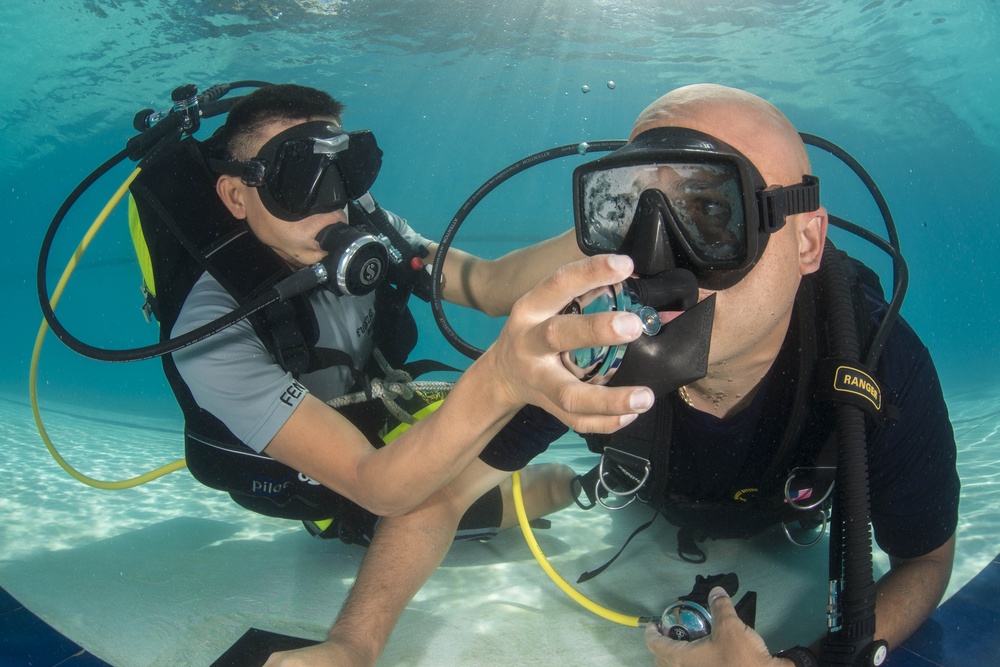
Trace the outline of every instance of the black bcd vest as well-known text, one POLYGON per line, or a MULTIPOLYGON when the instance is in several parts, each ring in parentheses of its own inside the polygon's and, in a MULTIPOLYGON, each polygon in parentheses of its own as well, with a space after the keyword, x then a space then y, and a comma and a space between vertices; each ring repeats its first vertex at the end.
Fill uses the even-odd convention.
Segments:
MULTIPOLYGON (((807 525, 817 520, 817 513, 829 509, 832 493, 816 509, 800 510, 786 502, 786 482, 792 495, 802 489, 812 489, 811 500, 802 500, 805 506, 826 495, 836 477, 837 449, 835 405, 829 392, 823 390, 828 381, 825 361, 831 354, 827 333, 829 314, 818 273, 804 277, 797 295, 789 332, 772 369, 761 420, 787 418, 782 435, 762 473, 752 480, 739 479, 725 500, 702 500, 671 491, 669 481, 672 429, 676 411, 686 409, 675 395, 666 397, 630 425, 613 434, 585 434, 589 449, 605 456, 604 472, 611 488, 629 489, 643 476, 648 461, 648 478, 636 496, 681 529, 680 541, 688 541, 694 533, 700 538, 747 538, 777 523, 799 521, 807 525), (772 395, 791 401, 791 410, 769 412, 772 395)), ((848 274, 858 339, 866 350, 875 332, 863 286, 883 294, 876 273, 830 245, 825 249, 824 262, 827 271, 842 271, 848 274)), ((595 485, 600 474, 597 467, 579 479, 591 502, 595 500, 595 485)), ((891 409, 885 408, 876 418, 868 420, 869 432, 883 421, 891 409)))
MULTIPOLYGON (((286 264, 270 249, 256 239, 244 221, 236 220, 215 194, 215 176, 206 164, 205 145, 189 137, 144 160, 142 171, 130 186, 151 260, 156 291, 149 304, 160 325, 160 340, 168 339, 185 299, 202 273, 209 272, 241 305, 255 298, 292 273, 286 264)), ((185 417, 185 450, 187 465, 193 476, 205 485, 229 492, 238 503, 258 513, 294 519, 328 518, 322 513, 313 516, 300 498, 284 504, 266 496, 249 497, 244 489, 249 468, 254 479, 265 485, 275 480, 294 479, 298 472, 244 445, 218 418, 198 406, 170 356, 162 357, 163 370, 185 417)), ((355 390, 365 388, 372 369, 355 369, 344 351, 316 348, 319 330, 307 293, 274 304, 249 316, 252 327, 278 364, 296 376, 337 364, 349 366, 356 377, 355 390)), ((412 285, 404 272, 391 273, 376 292, 375 344, 394 368, 402 367, 416 342, 417 329, 407 304, 412 285)), ((385 410, 378 401, 339 409, 374 444, 381 445, 378 430, 384 424, 385 410)), ((351 203, 350 224, 368 226, 369 216, 361 207, 351 203)))

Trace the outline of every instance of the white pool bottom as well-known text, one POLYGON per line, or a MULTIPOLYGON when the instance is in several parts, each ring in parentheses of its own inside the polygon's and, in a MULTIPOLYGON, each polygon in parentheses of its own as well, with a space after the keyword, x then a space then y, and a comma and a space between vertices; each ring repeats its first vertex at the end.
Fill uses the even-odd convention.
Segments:
MULTIPOLYGON (((55 464, 40 442, 25 399, 0 400, 3 452, 0 469, 8 490, 0 499, 0 584, 32 611, 94 654, 117 667, 208 665, 250 627, 314 639, 323 638, 350 586, 364 552, 360 548, 312 538, 297 524, 254 515, 233 504, 225 495, 200 486, 184 470, 136 489, 114 492, 95 490, 72 479, 55 464)), ((652 664, 638 629, 615 625, 586 611, 559 591, 535 562, 516 528, 488 543, 458 544, 402 615, 380 665, 471 665, 652 664)), ((685 564, 676 556, 676 531, 661 519, 636 539, 608 571, 578 588, 597 602, 626 614, 654 614, 691 588, 696 574, 738 572, 743 589, 758 591, 758 627, 772 650, 818 637, 825 629, 827 543, 812 549, 793 547, 779 531, 747 541, 706 542, 707 564, 685 564)), ((181 456, 180 421, 53 406, 42 403, 46 425, 64 456, 90 475, 107 479, 131 476, 181 456)), ((958 589, 995 556, 1000 499, 997 400, 978 392, 949 401, 958 436, 964 485, 958 562, 948 594, 958 589)), ((574 507, 554 516, 552 528, 535 534, 556 569, 570 581, 610 559, 635 527, 650 518, 648 508, 629 508, 613 517, 605 510, 583 511, 574 507)), ((560 460, 583 472, 593 463, 583 444, 564 439, 552 447, 543 460, 560 460)), ((876 576, 887 566, 878 556, 876 576)))

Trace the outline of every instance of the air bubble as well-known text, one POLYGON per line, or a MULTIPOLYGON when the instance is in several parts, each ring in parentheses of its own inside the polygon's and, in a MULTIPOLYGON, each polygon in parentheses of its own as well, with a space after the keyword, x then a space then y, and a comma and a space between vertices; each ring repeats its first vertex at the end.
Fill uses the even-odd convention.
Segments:
POLYGON ((581 155, 585 155, 588 151, 590 147, 589 143, 585 142, 582 142, 577 145, 577 152, 581 155))
POLYGON ((607 83, 607 87, 612 90, 616 89, 616 84, 613 80, 609 80, 607 83))
POLYGON ((590 92, 590 88, 589 85, 584 84, 581 88, 581 91, 586 94, 590 92))

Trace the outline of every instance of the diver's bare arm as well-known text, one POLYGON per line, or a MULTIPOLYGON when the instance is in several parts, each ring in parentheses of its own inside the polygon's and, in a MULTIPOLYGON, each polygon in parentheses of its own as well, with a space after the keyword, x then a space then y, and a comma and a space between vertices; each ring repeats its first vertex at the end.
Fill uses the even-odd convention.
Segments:
POLYGON ((477 459, 451 483, 409 514, 381 520, 371 544, 363 560, 354 584, 326 641, 309 648, 273 654, 264 667, 324 667, 331 665, 371 666, 377 662, 399 617, 409 602, 438 566, 452 543, 459 521, 466 510, 477 498, 509 476, 477 459))
POLYGON ((638 317, 625 312, 582 316, 562 316, 557 313, 575 296, 597 286, 619 282, 633 270, 629 258, 604 255, 562 267, 520 300, 496 342, 465 372, 441 407, 388 445, 376 450, 341 416, 310 395, 305 398, 268 446, 266 453, 383 517, 410 512, 466 468, 517 409, 528 403, 540 406, 578 432, 612 432, 652 405, 652 394, 648 389, 632 387, 598 387, 581 382, 563 366, 558 351, 594 345, 629 342, 642 334, 638 317))
MULTIPOLYGON (((584 256, 577 246, 574 230, 570 230, 555 237, 509 253, 495 260, 484 260, 457 249, 449 249, 444 267, 443 297, 450 302, 476 309, 494 317, 508 314, 516 301, 558 267, 580 259, 584 256)), ((436 255, 437 245, 431 244, 429 261, 433 261, 436 255)))
POLYGON ((430 521, 418 511, 398 517, 387 518, 382 521, 366 554, 355 582, 329 635, 328 643, 346 650, 360 661, 356 664, 374 665, 381 654, 400 615, 415 594, 438 566, 452 543, 458 521, 430 521))
POLYGON ((436 494, 415 511, 403 516, 383 519, 364 559, 354 585, 330 633, 328 643, 348 652, 363 664, 374 664, 381 653, 397 620, 409 602, 438 566, 452 543, 460 518, 474 500, 509 476, 477 459, 451 484, 436 494))
POLYGON ((940 601, 947 587, 953 567, 955 548, 955 534, 945 544, 923 556, 910 559, 891 559, 891 569, 877 582, 876 623, 876 637, 887 640, 891 649, 902 643, 931 615, 940 601))
POLYGON ((402 611, 439 564, 451 545, 461 514, 448 512, 446 505, 433 502, 444 492, 439 492, 425 506, 403 516, 383 519, 363 560, 355 582, 326 641, 318 645, 298 650, 273 654, 264 667, 325 667, 329 665, 349 665, 353 667, 371 667, 376 664, 402 611))

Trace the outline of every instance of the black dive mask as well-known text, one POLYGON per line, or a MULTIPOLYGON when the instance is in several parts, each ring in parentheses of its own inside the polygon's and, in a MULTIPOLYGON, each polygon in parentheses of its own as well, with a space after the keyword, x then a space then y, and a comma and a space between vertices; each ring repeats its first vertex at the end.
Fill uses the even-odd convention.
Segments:
POLYGON ((382 154, 372 133, 366 130, 347 133, 330 121, 309 121, 284 130, 266 142, 255 157, 245 161, 210 160, 212 167, 219 172, 240 177, 246 185, 257 188, 262 202, 267 210, 277 218, 292 222, 314 215, 343 209, 350 202, 369 192, 380 170, 382 154))
POLYGON ((617 151, 576 168, 573 177, 575 222, 579 246, 585 254, 618 253, 632 256, 639 276, 654 275, 675 267, 688 269, 696 276, 699 286, 713 290, 728 289, 744 278, 762 256, 770 234, 784 226, 786 216, 816 210, 819 206, 818 178, 806 175, 800 185, 767 187, 757 168, 736 149, 709 135, 689 129, 668 127, 648 130, 617 151))
POLYGON ((657 128, 643 133, 621 149, 577 168, 573 176, 575 221, 578 245, 585 254, 623 253, 632 257, 636 276, 597 295, 592 293, 572 302, 565 312, 629 311, 638 314, 644 323, 644 334, 628 345, 575 350, 563 356, 566 365, 585 381, 601 384, 649 386, 657 398, 706 375, 715 299, 714 293, 698 303, 699 287, 711 290, 727 289, 746 276, 763 254, 769 235, 783 226, 787 215, 818 209, 818 179, 809 175, 797 186, 767 188, 755 167, 735 149, 708 135, 685 128, 657 128), (668 312, 669 321, 661 326, 659 312, 668 312))

